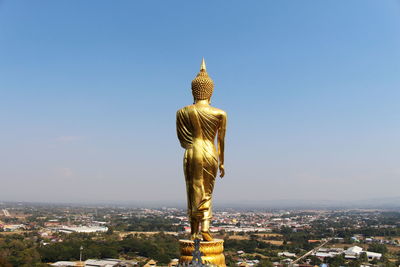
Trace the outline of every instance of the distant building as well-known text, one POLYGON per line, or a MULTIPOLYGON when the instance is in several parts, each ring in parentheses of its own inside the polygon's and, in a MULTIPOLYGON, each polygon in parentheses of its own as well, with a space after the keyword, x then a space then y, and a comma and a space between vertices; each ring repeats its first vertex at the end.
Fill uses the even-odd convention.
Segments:
MULTIPOLYGON (((293 264, 290 266, 297 267, 315 267, 314 265, 306 264, 293 264)), ((286 264, 276 262, 274 262, 273 265, 275 267, 285 267, 288 265, 286 264)))
POLYGON ((144 267, 153 267, 157 266, 156 263, 156 261, 152 260, 151 260, 145 264, 144 267))
POLYGON ((120 261, 116 260, 98 260, 90 259, 85 261, 85 267, 115 267, 120 266, 120 261))
POLYGON ((354 259, 359 257, 361 253, 365 252, 369 260, 377 259, 378 261, 382 256, 382 254, 380 253, 371 252, 367 251, 363 251, 363 248, 356 246, 355 246, 348 248, 345 252, 344 250, 345 256, 345 258, 350 259, 354 259))
POLYGON ((259 263, 259 260, 242 260, 244 261, 240 261, 236 264, 239 266, 246 266, 250 267, 255 266, 259 263))
POLYGON ((80 233, 89 233, 102 232, 106 232, 108 231, 108 227, 100 226, 66 226, 62 225, 62 226, 54 228, 52 228, 56 231, 66 233, 75 233, 73 232, 80 233))
POLYGON ((44 223, 45 228, 46 227, 53 227, 61 225, 61 223, 59 221, 55 220, 50 220, 44 223))
POLYGON ((296 257, 296 254, 295 253, 285 252, 280 252, 279 251, 278 256, 289 257, 296 257))
POLYGON ((178 266, 179 262, 179 259, 172 259, 170 263, 169 262, 168 267, 174 267, 178 266))
POLYGON ((341 255, 344 253, 344 249, 340 248, 321 248, 317 251, 312 254, 317 257, 322 260, 323 260, 326 258, 331 258, 336 256, 337 255, 341 255))
POLYGON ((72 261, 60 261, 50 264, 51 266, 62 267, 73 267, 77 266, 77 263, 72 261))
POLYGON ((50 264, 51 266, 62 267, 78 267, 82 266, 87 267, 125 267, 132 266, 132 264, 116 259, 105 259, 99 260, 93 259, 89 259, 84 262, 63 261, 60 261, 50 264))
POLYGON ((16 224, 12 225, 3 225, 3 227, 2 227, 4 231, 8 231, 10 232, 25 228, 25 226, 21 224, 16 224))

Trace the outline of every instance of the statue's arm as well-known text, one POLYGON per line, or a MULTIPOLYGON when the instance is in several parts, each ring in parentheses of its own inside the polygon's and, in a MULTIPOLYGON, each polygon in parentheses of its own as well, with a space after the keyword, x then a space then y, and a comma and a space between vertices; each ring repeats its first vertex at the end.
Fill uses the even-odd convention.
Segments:
POLYGON ((178 110, 176 114, 176 130, 178 139, 182 147, 183 147, 183 142, 182 129, 183 125, 182 120, 181 110, 178 110))
POLYGON ((227 116, 225 112, 222 112, 221 115, 221 121, 220 126, 218 130, 218 138, 217 142, 218 146, 219 162, 220 177, 222 178, 225 174, 224 165, 224 157, 225 137, 227 120, 227 116))
POLYGON ((176 130, 178 138, 182 148, 186 149, 192 142, 192 137, 191 132, 187 127, 187 125, 185 117, 187 115, 183 109, 181 109, 177 111, 176 116, 176 130))

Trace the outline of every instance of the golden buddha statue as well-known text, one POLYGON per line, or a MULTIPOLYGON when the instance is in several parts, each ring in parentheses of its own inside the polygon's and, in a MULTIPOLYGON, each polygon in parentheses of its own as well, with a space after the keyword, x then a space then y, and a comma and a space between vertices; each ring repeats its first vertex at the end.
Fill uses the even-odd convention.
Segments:
POLYGON ((191 240, 202 237, 204 241, 212 241, 213 239, 209 231, 210 223, 212 216, 212 195, 216 176, 219 168, 221 178, 225 175, 224 164, 224 141, 226 129, 227 114, 222 110, 210 106, 210 102, 214 86, 212 79, 207 75, 205 62, 203 58, 200 70, 196 78, 192 82, 191 86, 194 99, 194 104, 185 107, 177 111, 176 125, 178 138, 182 147, 185 149, 183 165, 186 183, 188 211, 191 229, 191 240), (217 149, 214 141, 217 135, 217 149), (201 224, 201 236, 199 230, 201 224))

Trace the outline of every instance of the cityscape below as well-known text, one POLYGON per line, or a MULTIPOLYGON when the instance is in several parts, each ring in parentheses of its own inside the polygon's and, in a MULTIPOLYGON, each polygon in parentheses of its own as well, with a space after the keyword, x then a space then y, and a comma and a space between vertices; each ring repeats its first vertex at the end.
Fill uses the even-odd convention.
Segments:
POLYGON ((400 138, 400 0, 300 1, 138 1, 127 0, 64 1, 0 0, 0 267, 400 267, 400 169, 399 164, 400 138))
MULTIPOLYGON (((187 237, 191 232, 185 208, 162 207, 156 208, 140 208, 127 205, 57 204, 2 202, 0 208, 0 266, 108 266, 177 266, 179 255, 178 240, 187 237)), ((400 266, 400 208, 296 208, 273 208, 263 209, 258 207, 254 209, 246 208, 217 208, 214 213, 210 230, 216 237, 225 239, 226 266, 400 266)))

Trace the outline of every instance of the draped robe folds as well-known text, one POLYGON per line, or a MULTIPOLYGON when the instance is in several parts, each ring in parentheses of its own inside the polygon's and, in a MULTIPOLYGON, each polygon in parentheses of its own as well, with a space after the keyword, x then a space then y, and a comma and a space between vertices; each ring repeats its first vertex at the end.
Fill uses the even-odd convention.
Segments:
POLYGON ((186 183, 188 210, 188 214, 189 218, 200 220, 211 219, 212 213, 212 194, 214 186, 215 178, 217 174, 218 166, 218 156, 214 142, 219 126, 220 121, 216 115, 212 114, 206 109, 199 108, 193 105, 178 110, 176 124, 178 137, 182 147, 186 149, 184 156, 184 171, 186 183))

